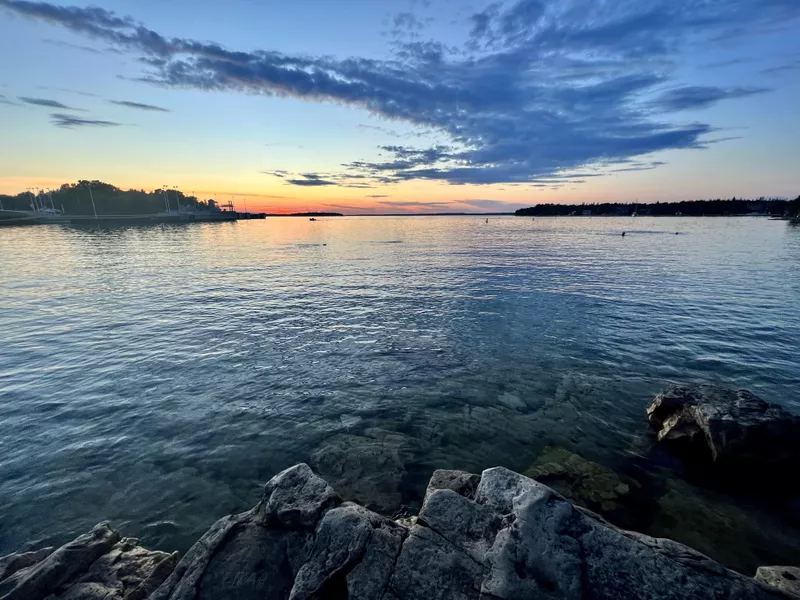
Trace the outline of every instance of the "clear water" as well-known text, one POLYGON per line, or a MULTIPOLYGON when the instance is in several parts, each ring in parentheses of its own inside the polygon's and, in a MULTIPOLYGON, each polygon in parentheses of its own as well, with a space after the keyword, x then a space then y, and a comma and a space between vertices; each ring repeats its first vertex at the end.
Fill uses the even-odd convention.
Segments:
POLYGON ((0 230, 0 555, 29 542, 61 542, 104 518, 156 547, 186 549, 217 517, 252 506, 269 476, 298 461, 310 462, 345 495, 386 512, 417 501, 431 470, 442 466, 476 471, 499 464, 524 471, 546 445, 559 445, 613 468, 647 452, 645 406, 667 382, 717 382, 751 391, 800 412, 800 228, 757 218, 582 218, 542 219, 449 217, 283 219, 232 223, 102 229, 46 226, 0 230))

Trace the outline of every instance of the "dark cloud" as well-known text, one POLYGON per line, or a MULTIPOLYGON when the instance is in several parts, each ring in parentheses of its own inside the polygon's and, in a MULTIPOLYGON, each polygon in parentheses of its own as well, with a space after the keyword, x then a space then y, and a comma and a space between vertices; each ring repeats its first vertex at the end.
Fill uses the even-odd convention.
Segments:
POLYGON ((63 110, 84 111, 84 109, 74 108, 57 101, 49 99, 26 97, 18 97, 18 99, 24 103, 32 105, 63 110))
POLYGON ((56 126, 64 128, 87 127, 108 127, 121 126, 121 123, 114 122, 103 120, 85 119, 65 114, 55 113, 50 115, 52 123, 56 126))
MULTIPOLYGON (((382 150, 390 155, 382 161, 348 163, 348 173, 367 176, 370 184, 426 178, 455 184, 530 183, 605 162, 630 159, 663 150, 703 149, 715 128, 711 124, 674 122, 670 113, 764 91, 756 88, 674 87, 678 65, 690 48, 709 42, 733 44, 762 33, 795 27, 800 17, 798 0, 731 0, 619 2, 588 0, 537 1, 529 0, 493 4, 471 16, 470 44, 455 51, 434 40, 401 44, 392 60, 303 56, 264 50, 240 52, 207 42, 164 36, 131 19, 99 8, 81 8, 18 0, 0 0, 0 5, 18 14, 56 24, 138 56, 146 70, 139 80, 169 88, 212 90, 289 97, 318 102, 333 102, 360 108, 384 119, 402 121, 447 139, 447 144, 428 148, 394 147, 382 150)), ((297 185, 348 185, 343 179, 295 177, 289 181, 297 185)))
POLYGON ((286 182, 298 186, 326 186, 337 185, 336 181, 331 181, 323 178, 321 175, 313 173, 300 174, 300 178, 286 179, 286 182))
POLYGON ((706 108, 722 100, 745 97, 770 91, 766 88, 747 88, 741 87, 725 89, 711 86, 689 86, 670 90, 660 95, 652 104, 662 111, 678 111, 690 109, 706 108))
POLYGON ((158 106, 136 102, 128 101, 109 100, 110 103, 124 107, 147 111, 168 112, 172 112, 168 109, 164 108, 158 106))

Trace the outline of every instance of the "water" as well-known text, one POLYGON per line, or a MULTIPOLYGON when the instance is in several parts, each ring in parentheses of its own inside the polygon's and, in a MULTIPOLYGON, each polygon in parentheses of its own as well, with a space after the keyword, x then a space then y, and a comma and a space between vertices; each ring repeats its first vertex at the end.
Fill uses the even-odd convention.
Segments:
MULTIPOLYGON (((716 382, 750 391, 800 412, 800 231, 784 223, 752 218, 494 218, 448 217, 281 219, 232 223, 102 229, 49 226, 0 229, 0 555, 30 541, 60 543, 104 518, 153 546, 185 550, 216 518, 254 505, 264 482, 280 469, 304 460, 323 473, 342 494, 390 514, 402 504, 416 506, 432 469, 444 467, 476 471, 499 464, 524 471, 548 445, 560 446, 615 469, 649 458, 644 407, 667 382, 716 382)), ((717 553, 716 557, 742 569, 766 557, 743 523, 774 517, 750 511, 744 500, 699 489, 673 478, 663 498, 699 498, 689 508, 661 503, 649 527, 710 551, 748 539, 752 555, 717 553)))

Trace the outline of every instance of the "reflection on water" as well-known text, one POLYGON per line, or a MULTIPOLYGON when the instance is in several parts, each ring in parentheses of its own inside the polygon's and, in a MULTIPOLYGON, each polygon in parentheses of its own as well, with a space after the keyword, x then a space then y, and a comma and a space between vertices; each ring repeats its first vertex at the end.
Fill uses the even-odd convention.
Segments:
MULTIPOLYGON (((763 219, 529 219, 460 217, 411 218, 273 219, 249 222, 103 230, 51 227, 0 229, 0 515, 0 555, 30 540, 62 540, 106 517, 151 545, 184 549, 218 517, 253 505, 264 481, 277 471, 302 459, 321 471, 343 494, 386 512, 417 501, 433 468, 453 467, 476 471, 498 464, 525 471, 546 446, 563 447, 617 470, 646 453, 644 406, 666 382, 717 382, 750 390, 799 411, 800 231, 763 219)), ((667 526, 664 510, 653 522, 680 539, 680 528, 667 526)))

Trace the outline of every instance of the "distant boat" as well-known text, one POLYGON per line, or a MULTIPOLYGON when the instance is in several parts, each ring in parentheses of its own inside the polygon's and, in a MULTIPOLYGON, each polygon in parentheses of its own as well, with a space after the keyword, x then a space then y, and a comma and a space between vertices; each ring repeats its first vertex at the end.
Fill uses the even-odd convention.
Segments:
POLYGON ((313 217, 309 218, 309 221, 316 221, 317 219, 313 217))

